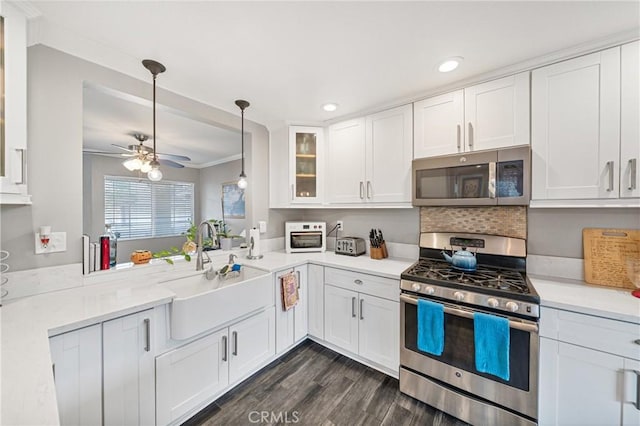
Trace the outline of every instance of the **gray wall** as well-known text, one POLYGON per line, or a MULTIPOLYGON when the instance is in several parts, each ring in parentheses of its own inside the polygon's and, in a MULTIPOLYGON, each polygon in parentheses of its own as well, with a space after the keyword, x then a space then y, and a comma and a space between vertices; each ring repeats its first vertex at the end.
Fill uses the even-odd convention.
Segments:
MULTIPOLYGON (((28 48, 28 150, 27 177, 33 201, 31 206, 1 206, 1 247, 12 252, 9 263, 12 271, 49 266, 82 262, 81 241, 83 225, 82 202, 82 111, 83 83, 87 81, 146 99, 151 99, 152 87, 149 82, 136 79, 42 45, 36 45, 28 48), (33 234, 40 225, 51 225, 54 231, 67 231, 67 252, 35 255, 33 234)), ((268 132, 265 127, 250 120, 251 116, 249 108, 245 114, 246 169, 250 185, 246 192, 247 202, 247 222, 252 223, 268 219, 268 181, 265 177, 268 164, 268 132)), ((163 105, 183 111, 196 119, 222 128, 239 131, 240 127, 239 114, 229 113, 164 90, 160 86, 157 96, 163 105)), ((141 79, 148 75, 141 65, 141 79)), ((229 109, 234 111, 235 105, 229 105, 229 109)))
MULTIPOLYGON (((129 171, 123 167, 121 159, 97 155, 83 154, 83 232, 91 237, 91 241, 98 241, 98 237, 104 233, 104 175, 134 177, 138 174, 129 171)), ((175 247, 179 249, 186 240, 184 236, 169 237, 127 240, 118 240, 117 263, 130 262, 130 254, 135 250, 148 250, 156 252, 175 247)), ((191 168, 177 168, 163 167, 163 180, 170 181, 193 182, 195 187, 194 221, 199 221, 200 203, 199 190, 200 170, 191 168)))
MULTIPOLYGON (((222 213, 222 205, 221 201, 222 193, 222 184, 224 183, 237 181, 241 170, 241 160, 234 161, 200 169, 200 188, 201 212, 200 216, 202 220, 215 219, 221 220, 223 218, 222 213)), ((247 219, 242 219, 224 218, 232 234, 240 234, 246 227, 247 219)), ((242 241, 238 239, 234 241, 235 246, 242 241)))
POLYGON ((640 229, 640 209, 634 208, 582 209, 575 208, 571 209, 528 209, 528 254, 578 258, 583 258, 582 228, 631 228, 640 229))

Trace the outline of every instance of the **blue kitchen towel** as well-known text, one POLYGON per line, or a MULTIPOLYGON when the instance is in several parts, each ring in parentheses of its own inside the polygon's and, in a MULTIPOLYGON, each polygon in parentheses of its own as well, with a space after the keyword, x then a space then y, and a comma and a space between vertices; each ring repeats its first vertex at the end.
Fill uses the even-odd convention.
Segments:
POLYGON ((509 362, 510 342, 509 320, 507 318, 476 312, 474 315, 474 329, 475 361, 476 369, 480 372, 491 374, 508 381, 510 376, 509 362))
POLYGON ((419 350, 438 356, 443 353, 444 345, 444 305, 426 300, 419 299, 417 306, 417 325, 418 329, 417 336, 417 346, 419 350))

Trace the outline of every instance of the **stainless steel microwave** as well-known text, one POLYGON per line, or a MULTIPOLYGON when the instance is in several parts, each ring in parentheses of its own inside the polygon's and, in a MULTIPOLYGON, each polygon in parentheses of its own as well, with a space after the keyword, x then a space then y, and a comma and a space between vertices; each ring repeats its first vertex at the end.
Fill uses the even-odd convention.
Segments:
POLYGON ((526 145, 509 148, 418 159, 412 161, 412 202, 414 206, 481 205, 528 205, 530 198, 530 147, 526 145))
POLYGON ((285 222, 285 249, 287 253, 314 252, 324 252, 326 249, 326 222, 285 222))

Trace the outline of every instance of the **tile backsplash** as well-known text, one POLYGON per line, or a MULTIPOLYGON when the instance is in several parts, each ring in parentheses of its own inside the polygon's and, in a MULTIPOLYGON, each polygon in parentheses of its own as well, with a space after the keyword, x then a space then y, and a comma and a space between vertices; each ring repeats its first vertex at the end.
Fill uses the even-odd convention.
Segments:
POLYGON ((420 226, 421 232, 461 232, 491 234, 526 239, 527 235, 527 206, 492 206, 490 207, 421 207, 420 212, 420 226))

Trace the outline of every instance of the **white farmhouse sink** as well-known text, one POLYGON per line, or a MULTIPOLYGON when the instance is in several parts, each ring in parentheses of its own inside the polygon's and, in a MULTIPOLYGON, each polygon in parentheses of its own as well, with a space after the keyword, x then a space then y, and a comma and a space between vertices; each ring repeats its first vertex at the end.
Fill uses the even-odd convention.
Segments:
POLYGON ((233 273, 227 278, 222 278, 218 276, 208 281, 203 273, 163 282, 159 284, 173 291, 176 295, 170 306, 170 322, 171 338, 178 340, 185 339, 221 325, 241 316, 274 303, 274 291, 271 281, 270 273, 247 266, 242 266, 240 273, 233 273))

